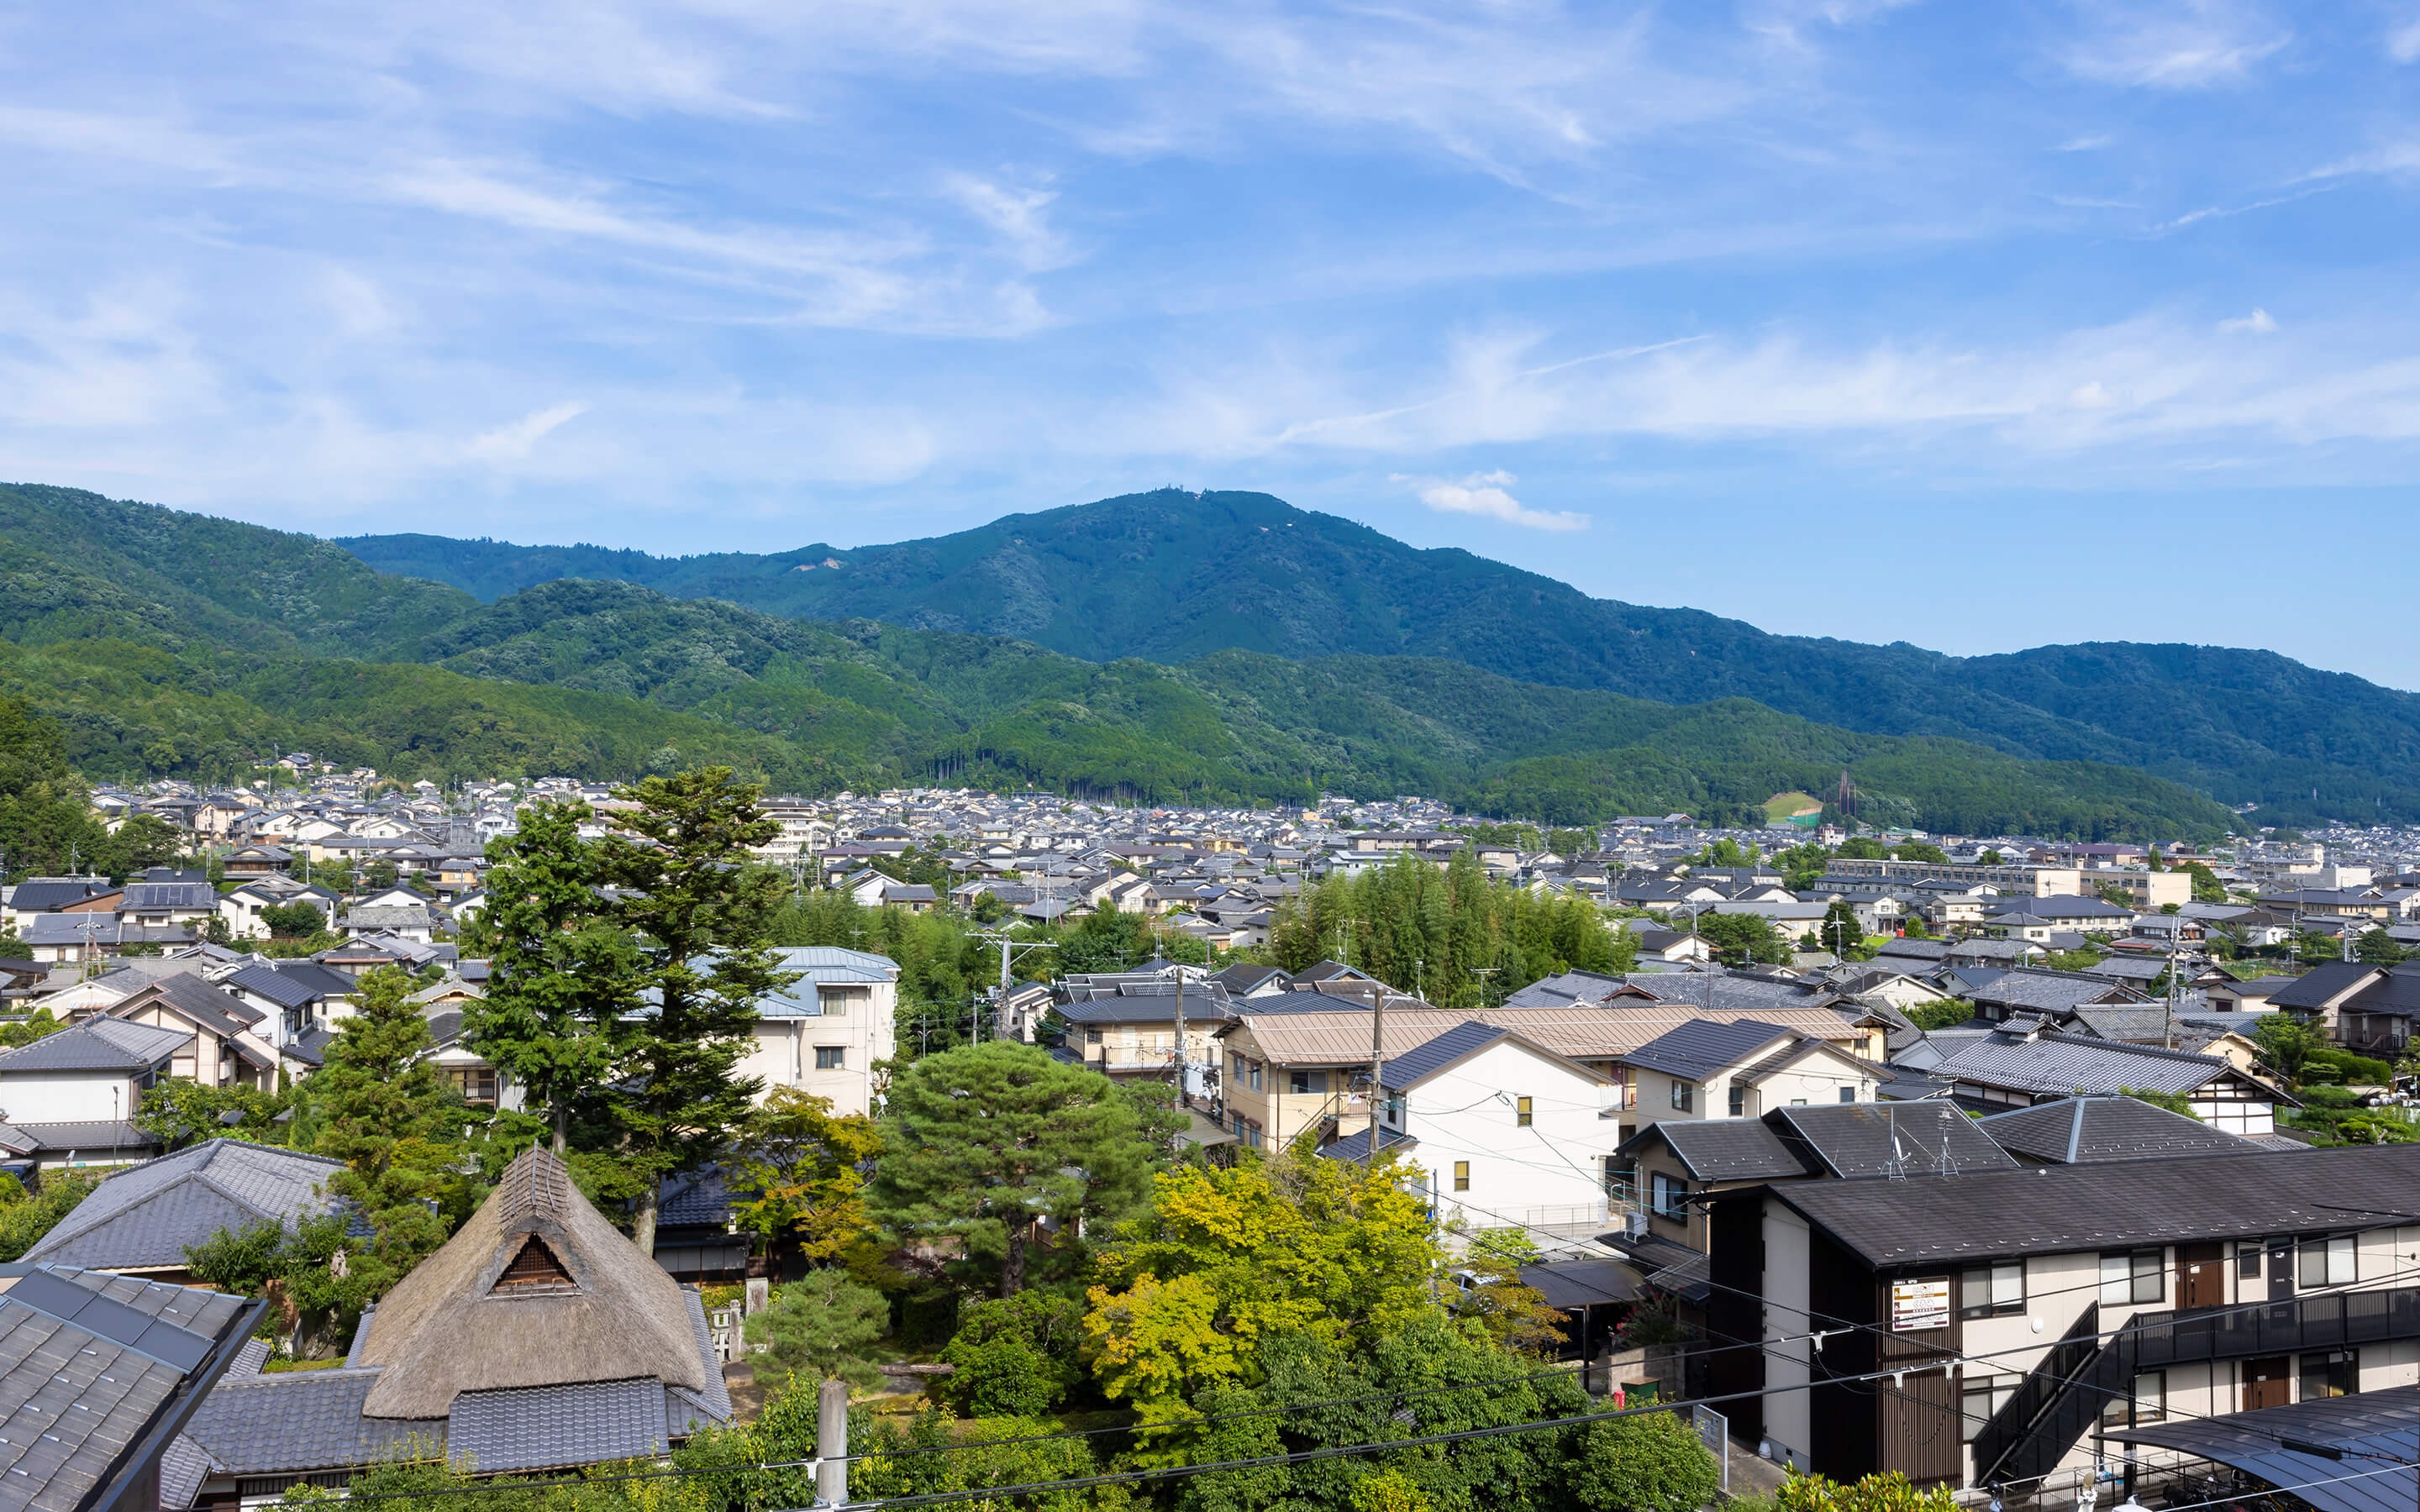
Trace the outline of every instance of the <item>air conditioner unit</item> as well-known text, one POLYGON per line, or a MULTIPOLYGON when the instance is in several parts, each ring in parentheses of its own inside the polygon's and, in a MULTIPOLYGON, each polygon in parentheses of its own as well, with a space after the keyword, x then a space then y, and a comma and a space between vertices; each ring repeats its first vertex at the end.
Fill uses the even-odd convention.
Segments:
POLYGON ((1641 1211, 1634 1211, 1625 1214, 1623 1230, 1625 1238, 1639 1239, 1649 1236, 1649 1225, 1648 1214, 1641 1211))

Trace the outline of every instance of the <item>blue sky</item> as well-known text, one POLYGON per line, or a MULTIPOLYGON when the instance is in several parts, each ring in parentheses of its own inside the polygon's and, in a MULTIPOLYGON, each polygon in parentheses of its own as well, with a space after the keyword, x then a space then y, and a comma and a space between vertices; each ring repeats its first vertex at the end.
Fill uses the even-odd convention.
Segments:
POLYGON ((2420 327, 2413 250, 2420 5, 1794 3, 1181 6, 1137 0, 901 0, 883 6, 760 0, 33 5, 0 1, 0 472, 332 534, 404 529, 690 550, 889 541, 1157 485, 1262 488, 1424 545, 1460 545, 1636 602, 1693 605, 1781 630, 1978 652, 2089 638, 2253 643, 2403 687, 2420 687, 2420 642, 2398 633, 2420 546, 2420 327))

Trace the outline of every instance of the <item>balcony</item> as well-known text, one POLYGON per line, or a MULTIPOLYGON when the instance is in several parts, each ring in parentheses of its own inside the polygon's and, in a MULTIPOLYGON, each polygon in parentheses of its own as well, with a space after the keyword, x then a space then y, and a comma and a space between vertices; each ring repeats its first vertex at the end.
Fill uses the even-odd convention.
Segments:
POLYGON ((2141 1368, 2155 1368, 2174 1364, 2293 1352, 2420 1335, 2420 1286, 2394 1289, 2324 1294, 2257 1306, 2196 1313, 2136 1313, 2133 1321, 2137 1331, 2127 1340, 2141 1368))

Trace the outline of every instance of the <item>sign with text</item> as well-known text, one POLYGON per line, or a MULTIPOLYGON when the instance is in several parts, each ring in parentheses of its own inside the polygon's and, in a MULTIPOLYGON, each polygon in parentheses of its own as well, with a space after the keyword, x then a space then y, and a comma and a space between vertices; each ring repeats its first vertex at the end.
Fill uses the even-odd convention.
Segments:
POLYGON ((1891 1286, 1891 1327, 1894 1332, 1924 1331, 1947 1327, 1950 1319, 1949 1305, 1950 1280, 1946 1277, 1896 1281, 1891 1286))

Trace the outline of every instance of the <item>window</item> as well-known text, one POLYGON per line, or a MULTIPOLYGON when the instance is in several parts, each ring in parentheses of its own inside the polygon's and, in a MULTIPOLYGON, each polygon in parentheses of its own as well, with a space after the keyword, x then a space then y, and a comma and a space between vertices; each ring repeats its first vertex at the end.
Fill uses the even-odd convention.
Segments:
POLYGON ((1670 1086, 1670 1105, 1674 1110, 1690 1111, 1694 1106, 1695 1084, 1674 1078, 1670 1086))
POLYGON ((1312 1073, 1307 1071, 1297 1070, 1289 1072, 1289 1091, 1295 1095, 1309 1094, 1313 1091, 1312 1073))
POLYGON ((1251 1090, 1258 1091, 1263 1088, 1263 1066, 1258 1062, 1250 1062, 1249 1072, 1249 1086, 1251 1090))
POLYGON ((1728 1107, 1729 1115, 1733 1118, 1745 1118, 1745 1112, 1746 1088, 1735 1084, 1728 1091, 1728 1107))
POLYGON ((1962 1273, 1961 1285, 1961 1316, 1971 1319, 2024 1313, 2025 1303, 2024 1272, 2023 1262, 2010 1262, 1967 1270, 1962 1273))
POLYGON ((1658 1215, 1679 1222, 1686 1222, 1688 1217, 1686 1199, 1688 1189, 1685 1180, 1661 1172, 1652 1175, 1650 1195, 1652 1211, 1658 1215))
POLYGON ((2021 1378, 2011 1374, 1969 1379, 1961 1391, 1962 1441, 1972 1443, 1985 1424, 2009 1401, 2021 1378))
POLYGON ((1617 1109, 1623 1111, 1634 1110, 1637 1105, 1637 1072, 1633 1068, 1620 1067, 1617 1072, 1619 1078, 1617 1099, 1617 1109))
POLYGON ((2164 1371, 2149 1371, 2135 1374, 2131 1396, 2112 1394, 2102 1406, 2102 1420, 2105 1427, 2120 1427, 2164 1421, 2164 1371))
POLYGON ((1854 1103, 1857 1101, 1858 1088, 1854 1085, 1842 1085, 1838 1088, 1838 1101, 1841 1103, 1854 1103))
POLYGON ((1466 1192, 1470 1190, 1470 1163, 1466 1161, 1457 1161, 1453 1166, 1453 1190, 1457 1192, 1466 1192))
POLYGON ((845 1070, 845 1048, 836 1046, 816 1046, 815 1051, 815 1069, 820 1071, 845 1070))
POLYGON ((1405 1095, 1400 1091, 1387 1094, 1383 1103, 1383 1118, 1388 1124, 1399 1127, 1403 1124, 1405 1113, 1405 1095))
POLYGON ((2257 1280, 2261 1274, 2261 1260, 2262 1245, 2257 1242, 2243 1242, 2237 1247, 2237 1273, 2240 1280, 2257 1280))
POLYGON ((2298 1248, 2298 1282, 2304 1288, 2350 1284, 2355 1280, 2355 1240, 2350 1234, 2304 1241, 2298 1248))
POLYGON ((1244 1057, 1239 1054, 1233 1056, 1233 1074, 1235 1079, 1240 1082, 1247 1078, 1247 1062, 1244 1057))
POLYGON ((2154 1249, 2117 1253, 2104 1253, 2101 1257, 2100 1302, 2104 1305, 2124 1305, 2160 1303, 2165 1294, 2163 1251, 2154 1249))
POLYGON ((2303 1354, 2300 1363, 2301 1385, 2300 1399, 2304 1401, 2356 1394, 2359 1390, 2355 1350, 2331 1350, 2303 1354))
POLYGON ((1515 1102, 1515 1112, 1516 1127, 1530 1127, 1533 1123, 1533 1109, 1532 1099, 1528 1096, 1518 1096, 1515 1102))

